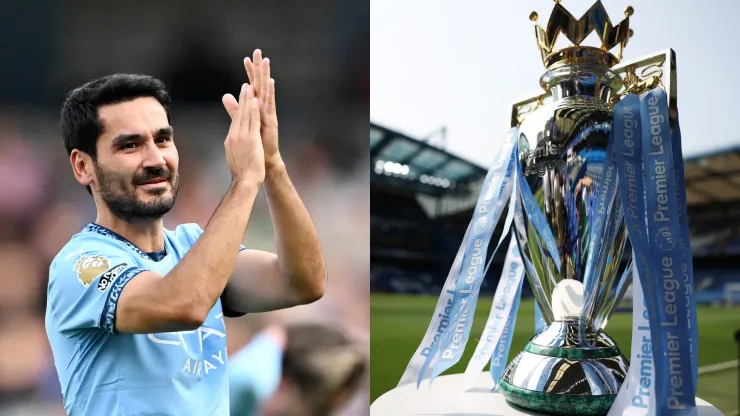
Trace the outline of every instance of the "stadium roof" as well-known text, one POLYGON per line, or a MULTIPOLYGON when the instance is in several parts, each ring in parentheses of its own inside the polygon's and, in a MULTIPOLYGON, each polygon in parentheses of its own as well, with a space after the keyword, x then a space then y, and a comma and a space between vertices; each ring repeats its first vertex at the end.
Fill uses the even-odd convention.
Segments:
MULTIPOLYGON (((427 143, 375 124, 370 123, 370 145, 372 177, 373 182, 389 183, 397 187, 433 195, 451 194, 457 188, 478 180, 486 176, 486 170, 481 167, 427 143)), ((698 208, 719 203, 740 201, 740 145, 704 154, 684 158, 687 205, 692 208, 698 208)))
POLYGON ((385 183, 422 193, 434 195, 450 194, 466 188, 468 184, 484 177, 488 171, 483 168, 423 141, 415 139, 395 131, 370 123, 370 149, 372 176, 372 182, 379 183, 385 183))
POLYGON ((711 153, 695 156, 684 159, 685 169, 685 179, 687 199, 687 206, 698 206, 740 200, 740 147, 730 147, 732 148, 721 149, 711 153))

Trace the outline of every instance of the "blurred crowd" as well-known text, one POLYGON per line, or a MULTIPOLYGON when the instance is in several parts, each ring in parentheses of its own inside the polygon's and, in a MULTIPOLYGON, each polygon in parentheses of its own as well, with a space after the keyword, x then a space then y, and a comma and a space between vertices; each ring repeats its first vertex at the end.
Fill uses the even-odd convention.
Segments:
MULTIPOLYGON (((330 27, 318 20, 314 26, 294 27, 284 37, 260 36, 260 31, 273 22, 285 24, 300 18, 301 10, 290 12, 291 5, 301 5, 297 0, 262 6, 259 11, 270 20, 261 25, 253 20, 248 43, 218 24, 218 13, 211 11, 212 25, 202 24, 196 29, 219 28, 223 39, 232 40, 228 48, 215 37, 197 36, 184 25, 180 35, 171 32, 168 44, 176 57, 153 67, 145 65, 148 56, 122 57, 98 57, 87 66, 73 59, 43 83, 25 80, 42 91, 37 100, 0 93, 0 352, 0 415, 63 415, 61 393, 44 327, 45 298, 49 263, 70 237, 95 218, 95 206, 89 194, 74 179, 58 130, 58 115, 64 93, 91 78, 114 72, 145 72, 162 79, 172 88, 172 123, 181 160, 180 192, 174 208, 165 218, 166 228, 193 222, 204 226, 230 184, 222 145, 230 122, 219 101, 222 94, 236 91, 246 79, 240 60, 258 46, 273 63, 281 137, 281 150, 295 186, 313 218, 320 235, 329 272, 329 284, 324 299, 307 306, 227 320, 228 349, 231 353, 248 344, 255 334, 267 326, 316 321, 343 330, 369 354, 369 174, 367 167, 367 125, 369 102, 369 33, 368 18, 367 4, 321 1, 312 6, 314 15, 331 13, 330 27)), ((247 247, 271 250, 274 244, 269 210, 262 195, 254 208, 244 242, 247 247)), ((365 415, 369 408, 369 378, 366 374, 361 388, 339 415, 365 415)), ((84 53, 95 49, 73 44, 83 35, 60 32, 61 39, 54 49, 84 53)), ((179 6, 164 1, 157 6, 170 11, 179 6)), ((126 12, 101 10, 108 6, 97 6, 99 15, 126 12)), ((80 16, 73 11, 55 10, 65 16, 80 16)), ((271 27, 270 34, 280 33, 282 27, 271 27)), ((144 44, 147 40, 133 37, 131 42, 144 44)), ((191 10, 189 20, 203 11, 191 10)), ((238 21, 233 9, 225 12, 238 21)), ((127 44, 121 39, 118 44, 124 51, 127 44)), ((96 20, 93 28, 107 24, 96 20)), ((84 2, 69 2, 79 8, 84 2)), ((12 81, 4 90, 12 92, 12 81)), ((232 8, 239 3, 226 2, 232 8)))

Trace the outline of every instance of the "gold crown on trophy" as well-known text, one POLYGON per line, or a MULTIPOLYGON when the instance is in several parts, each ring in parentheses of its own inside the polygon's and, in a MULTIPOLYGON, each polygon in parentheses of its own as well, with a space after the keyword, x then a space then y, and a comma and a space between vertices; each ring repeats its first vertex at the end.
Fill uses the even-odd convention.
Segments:
POLYGON ((552 12, 546 29, 537 24, 538 13, 533 11, 530 15, 530 20, 535 22, 536 38, 542 57, 544 65, 548 68, 558 63, 594 63, 611 67, 620 62, 622 57, 622 52, 633 32, 629 27, 629 18, 635 10, 629 5, 624 11, 626 18, 617 25, 613 26, 605 9, 600 0, 595 3, 580 19, 576 19, 560 4, 560 0, 555 0, 556 4, 552 12), (597 33, 601 41, 601 47, 581 46, 581 44, 593 30, 597 33), (561 32, 575 45, 558 50, 552 50, 561 32), (616 56, 609 51, 619 45, 619 50, 616 56))

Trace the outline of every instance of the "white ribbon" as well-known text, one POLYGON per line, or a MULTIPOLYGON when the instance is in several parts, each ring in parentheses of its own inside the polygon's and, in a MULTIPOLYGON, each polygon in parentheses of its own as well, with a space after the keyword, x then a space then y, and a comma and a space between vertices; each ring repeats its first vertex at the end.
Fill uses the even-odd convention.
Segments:
POLYGON ((492 355, 510 318, 511 311, 521 284, 524 268, 515 238, 512 236, 501 277, 495 293, 489 316, 480 340, 465 372, 465 389, 470 389, 475 383, 477 377, 481 372, 492 355))
POLYGON ((655 416, 655 370, 652 358, 652 344, 647 309, 641 285, 637 266, 633 268, 633 317, 630 368, 624 383, 618 394, 616 399, 607 416, 655 416))

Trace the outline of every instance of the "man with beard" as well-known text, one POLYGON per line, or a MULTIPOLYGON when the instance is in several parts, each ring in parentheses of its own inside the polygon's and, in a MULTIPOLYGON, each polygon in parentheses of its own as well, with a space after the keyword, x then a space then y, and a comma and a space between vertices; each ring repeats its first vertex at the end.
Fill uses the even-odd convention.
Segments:
POLYGON ((326 272, 317 232, 290 181, 279 151, 274 82, 270 77, 270 62, 256 49, 253 60, 244 59, 250 85, 243 84, 238 100, 227 93, 222 102, 232 120, 225 142, 226 161, 232 176, 231 185, 204 230, 194 224, 183 224, 172 230, 164 229, 162 218, 175 203, 179 179, 179 160, 169 113, 170 99, 162 82, 149 76, 118 74, 91 81, 67 94, 61 114, 61 131, 75 178, 91 192, 97 208, 97 218, 72 237, 52 262, 48 288, 46 326, 68 415, 228 415, 229 396, 224 318, 311 303, 324 295, 326 272), (277 254, 247 249, 241 245, 256 195, 263 185, 275 229, 277 254))

